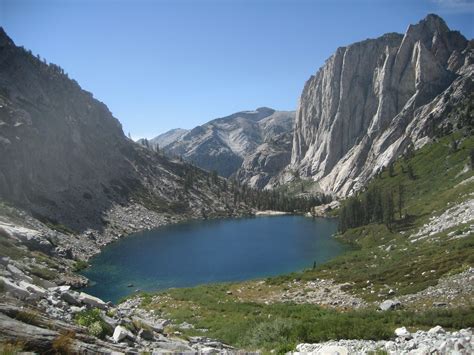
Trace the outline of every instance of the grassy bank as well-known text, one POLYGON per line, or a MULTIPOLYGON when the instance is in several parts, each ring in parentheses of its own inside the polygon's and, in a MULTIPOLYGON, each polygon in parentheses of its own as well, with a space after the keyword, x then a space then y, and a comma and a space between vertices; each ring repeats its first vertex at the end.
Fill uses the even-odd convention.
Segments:
POLYGON ((252 350, 259 349, 268 350, 275 349, 281 352, 293 349, 296 344, 304 342, 319 342, 334 339, 369 339, 373 340, 388 339, 392 337, 394 329, 402 325, 415 329, 426 329, 436 325, 441 325, 446 328, 462 328, 474 325, 474 307, 445 310, 431 310, 423 312, 403 311, 379 312, 374 309, 344 312, 319 307, 315 305, 284 303, 266 304, 254 302, 242 301, 228 294, 228 289, 233 285, 221 284, 197 287, 189 289, 173 289, 157 297, 145 296, 143 307, 152 310, 172 319, 177 324, 184 322, 191 323, 195 329, 180 330, 178 326, 167 330, 172 333, 179 329, 185 336, 202 335, 212 337, 237 347, 252 350))

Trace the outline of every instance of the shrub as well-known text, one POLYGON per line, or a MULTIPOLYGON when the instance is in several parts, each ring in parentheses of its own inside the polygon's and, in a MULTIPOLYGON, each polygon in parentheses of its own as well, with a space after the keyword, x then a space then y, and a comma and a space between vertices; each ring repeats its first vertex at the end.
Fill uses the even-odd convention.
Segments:
POLYGON ((46 268, 34 267, 30 269, 30 272, 34 275, 47 280, 51 280, 55 279, 57 275, 56 272, 46 268))
POLYGON ((3 355, 15 355, 21 353, 23 353, 24 349, 24 348, 23 344, 16 342, 18 343, 0 343, 0 354, 3 355))
POLYGON ((75 231, 68 227, 62 224, 49 221, 46 221, 45 224, 50 228, 64 234, 69 235, 75 234, 75 231))
POLYGON ((83 260, 76 260, 73 266, 73 270, 74 272, 78 272, 88 267, 89 266, 87 262, 83 260))
POLYGON ((70 354, 72 353, 71 346, 75 338, 75 333, 73 332, 68 332, 60 335, 56 338, 54 340, 52 344, 52 349, 53 349, 55 353, 62 354, 70 354))
POLYGON ((148 293, 143 293, 141 296, 141 307, 145 307, 149 306, 152 302, 152 295, 148 293))
POLYGON ((104 336, 105 336, 106 332, 101 322, 100 321, 96 321, 89 325, 88 330, 89 334, 96 337, 101 338, 104 336))
POLYGON ((293 324, 291 320, 287 319, 276 318, 274 320, 257 324, 250 332, 249 341, 250 344, 256 347, 273 345, 274 344, 287 344, 291 343, 291 339, 293 324))
POLYGON ((28 311, 19 311, 16 315, 16 319, 24 323, 30 324, 33 325, 38 325, 39 323, 38 316, 36 313, 28 311))
POLYGON ((100 310, 96 308, 87 310, 83 311, 76 314, 75 319, 77 324, 87 328, 90 335, 100 338, 104 338, 107 335, 112 335, 112 330, 108 324, 102 319, 100 310))

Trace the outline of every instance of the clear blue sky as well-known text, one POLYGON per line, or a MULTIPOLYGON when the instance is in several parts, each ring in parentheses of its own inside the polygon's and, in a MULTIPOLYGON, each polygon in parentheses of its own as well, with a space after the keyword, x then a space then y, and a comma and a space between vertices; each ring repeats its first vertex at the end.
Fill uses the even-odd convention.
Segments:
POLYGON ((408 24, 417 22, 429 13, 440 14, 452 29, 460 30, 467 38, 474 38, 474 0, 367 0, 363 1, 255 0, 170 0, 166 1, 124 0, 83 1, 65 0, 0 0, 0 24, 18 45, 22 45, 52 62, 60 65, 84 88, 106 104, 123 125, 125 133, 131 132, 133 137, 152 137, 174 127, 190 128, 214 118, 223 116, 242 110, 265 106, 283 110, 295 110, 298 98, 305 82, 338 47, 388 32, 404 32, 408 24))

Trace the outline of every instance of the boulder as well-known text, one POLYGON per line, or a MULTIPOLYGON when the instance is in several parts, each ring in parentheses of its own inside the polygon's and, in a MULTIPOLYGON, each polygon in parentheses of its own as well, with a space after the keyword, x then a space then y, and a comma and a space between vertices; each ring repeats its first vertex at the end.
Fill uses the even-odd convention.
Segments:
POLYGON ((25 300, 26 299, 30 297, 30 292, 25 288, 16 284, 10 280, 4 277, 0 277, 0 282, 4 283, 3 284, 4 290, 9 293, 13 296, 17 298, 25 300))
POLYGON ((135 337, 129 330, 124 327, 119 325, 120 326, 116 326, 112 337, 115 342, 119 342, 126 339, 133 340, 135 339, 135 337))
POLYGON ((77 313, 84 311, 86 309, 85 306, 79 307, 75 306, 71 306, 70 308, 70 312, 74 314, 77 313))
POLYGON ((194 327, 193 325, 186 322, 181 323, 178 327, 180 328, 178 329, 186 330, 193 329, 194 327))
POLYGON ((106 324, 112 329, 113 329, 118 325, 118 321, 115 319, 110 317, 106 315, 103 311, 101 317, 106 324))
POLYGON ((37 284, 42 287, 46 289, 49 289, 53 287, 57 287, 57 284, 48 280, 43 279, 39 278, 36 281, 37 284))
POLYGON ((65 258, 69 259, 73 259, 74 257, 73 252, 71 248, 58 246, 58 247, 55 248, 54 253, 59 256, 65 258))
POLYGON ((12 238, 17 240, 31 250, 37 250, 42 252, 46 254, 51 254, 53 246, 46 236, 44 236, 41 232, 27 228, 22 227, 7 223, 0 222, 0 232, 12 238))
POLYGON ((81 304, 80 294, 79 293, 75 291, 68 290, 66 291, 61 293, 61 294, 60 298, 69 304, 75 306, 80 306, 81 304))
POLYGON ((204 354, 215 354, 220 353, 220 350, 210 347, 201 347, 203 348, 199 349, 199 353, 204 354))
POLYGON ((89 306, 98 308, 104 310, 108 308, 107 304, 102 300, 98 298, 83 292, 81 292, 78 298, 81 303, 86 305, 89 306))
POLYGON ((398 337, 406 339, 411 339, 412 337, 411 333, 406 329, 406 327, 395 328, 395 335, 398 337))
POLYGON ((36 295, 38 297, 45 297, 47 293, 47 290, 43 288, 33 284, 29 283, 25 281, 20 281, 18 285, 26 289, 31 293, 36 295))
POLYGON ((57 286, 49 287, 48 289, 53 292, 62 293, 70 290, 71 287, 68 285, 63 285, 61 286, 57 286))
POLYGON ((401 305, 400 301, 396 300, 386 300, 379 305, 379 309, 383 311, 393 310, 401 307, 401 305))
POLYGON ((427 332, 430 334, 443 334, 447 332, 440 326, 438 325, 432 328, 427 332))
POLYGON ((144 324, 145 327, 151 329, 155 332, 159 333, 163 333, 165 325, 170 321, 164 320, 157 320, 159 321, 148 319, 144 319, 139 317, 133 316, 132 319, 133 321, 144 324))
POLYGON ((154 340, 154 336, 153 331, 152 331, 149 329, 140 329, 138 333, 138 336, 142 339, 150 341, 154 340))
POLYGON ((7 265, 7 269, 12 275, 15 280, 23 280, 32 284, 33 280, 30 276, 27 275, 21 270, 11 263, 7 265))

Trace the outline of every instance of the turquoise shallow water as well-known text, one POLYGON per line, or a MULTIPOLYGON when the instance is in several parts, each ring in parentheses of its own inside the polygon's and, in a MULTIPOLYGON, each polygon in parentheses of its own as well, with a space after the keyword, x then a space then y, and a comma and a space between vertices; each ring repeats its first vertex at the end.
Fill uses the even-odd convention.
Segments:
POLYGON ((202 221, 169 226, 134 234, 108 246, 98 255, 91 260, 91 266, 82 273, 91 280, 91 285, 84 291, 101 298, 115 302, 138 289, 145 291, 161 290, 173 287, 184 287, 207 283, 244 280, 281 274, 312 267, 313 262, 322 263, 341 253, 347 248, 330 236, 337 230, 337 220, 318 218, 313 219, 300 216, 274 216, 251 218, 202 221))

